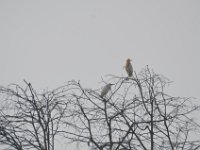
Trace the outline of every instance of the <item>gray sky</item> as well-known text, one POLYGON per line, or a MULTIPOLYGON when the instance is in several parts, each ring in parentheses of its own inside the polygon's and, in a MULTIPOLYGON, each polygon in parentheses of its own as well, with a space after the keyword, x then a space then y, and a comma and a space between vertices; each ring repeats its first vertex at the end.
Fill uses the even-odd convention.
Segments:
POLYGON ((186 96, 192 96, 200 99, 200 59, 200 1, 196 0, 189 1, 187 0, 148 1, 138 0, 86 0, 44 1, 33 0, 29 1, 25 0, 17 1, 0 0, 0 67, 1 71, 0 80, 1 85, 7 85, 12 82, 22 84, 23 79, 30 81, 36 89, 41 90, 47 88, 55 88, 63 83, 72 79, 80 79, 83 84, 87 87, 96 88, 100 87, 101 76, 108 74, 125 75, 123 68, 126 59, 129 58, 133 59, 133 66, 137 73, 147 64, 156 72, 164 75, 174 82, 171 88, 171 95, 186 96))

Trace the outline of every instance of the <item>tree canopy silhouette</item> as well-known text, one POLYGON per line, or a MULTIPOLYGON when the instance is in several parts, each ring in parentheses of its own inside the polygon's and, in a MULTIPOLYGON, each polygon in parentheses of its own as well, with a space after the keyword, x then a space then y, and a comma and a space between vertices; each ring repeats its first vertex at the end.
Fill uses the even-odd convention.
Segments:
POLYGON ((1 96, 0 119, 0 142, 4 149, 12 149, 23 150, 27 149, 50 150, 55 150, 55 139, 61 137, 66 139, 66 141, 71 142, 86 144, 93 150, 177 150, 181 149, 188 150, 196 150, 200 148, 200 142, 199 137, 191 138, 195 132, 199 132, 199 126, 191 116, 192 113, 198 111, 199 106, 195 104, 191 98, 174 97, 165 92, 167 86, 171 83, 168 79, 161 75, 155 73, 147 67, 139 73, 134 72, 132 77, 126 77, 111 75, 107 78, 107 82, 113 84, 110 91, 102 98, 100 88, 96 90, 84 88, 79 81, 68 81, 65 85, 50 91, 46 91, 41 93, 37 93, 30 83, 25 82, 25 88, 14 84, 8 87, 0 87, 1 96))

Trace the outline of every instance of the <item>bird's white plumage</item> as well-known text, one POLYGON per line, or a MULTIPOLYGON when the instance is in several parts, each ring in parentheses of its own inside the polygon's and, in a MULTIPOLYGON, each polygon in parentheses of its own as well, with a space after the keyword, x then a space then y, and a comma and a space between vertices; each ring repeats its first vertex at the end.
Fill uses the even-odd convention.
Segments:
POLYGON ((99 95, 103 98, 111 89, 112 84, 108 84, 104 86, 101 92, 101 95, 99 95))

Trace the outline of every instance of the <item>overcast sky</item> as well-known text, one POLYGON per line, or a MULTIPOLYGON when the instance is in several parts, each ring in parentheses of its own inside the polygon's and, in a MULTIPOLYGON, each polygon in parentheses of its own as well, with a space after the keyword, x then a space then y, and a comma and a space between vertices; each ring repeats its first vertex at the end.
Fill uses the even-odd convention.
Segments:
POLYGON ((14 1, 0 0, 0 62, 0 83, 5 86, 11 83, 17 83, 22 84, 23 79, 29 80, 37 90, 49 88, 55 88, 63 83, 72 79, 80 80, 86 87, 97 88, 102 85, 100 85, 101 78, 107 74, 126 75, 123 67, 127 58, 133 59, 133 66, 135 71, 138 72, 147 64, 156 72, 164 75, 174 82, 171 88, 171 95, 186 96, 191 96, 200 99, 200 59, 200 1, 196 0, 168 0, 164 1, 156 0, 147 1, 139 0, 77 0, 49 1, 28 0, 14 1))

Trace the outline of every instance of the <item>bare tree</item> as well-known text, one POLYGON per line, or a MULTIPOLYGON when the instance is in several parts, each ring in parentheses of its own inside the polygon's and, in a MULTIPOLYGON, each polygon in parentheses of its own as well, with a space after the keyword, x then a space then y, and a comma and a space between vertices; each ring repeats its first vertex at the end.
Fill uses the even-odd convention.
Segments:
POLYGON ((199 126, 192 117, 192 113, 198 111, 199 106, 193 104, 193 99, 171 96, 166 93, 166 87, 171 83, 164 76, 156 74, 147 67, 139 73, 134 72, 133 76, 125 77, 110 75, 108 80, 107 85, 113 85, 110 91, 110 86, 103 97, 101 94, 101 89, 94 90, 84 88, 79 81, 70 81, 65 85, 50 91, 45 91, 41 93, 37 93, 33 88, 31 84, 25 81, 25 88, 14 84, 7 88, 3 87, 0 88, 1 105, 0 110, 0 144, 3 145, 3 150, 24 150, 28 149, 45 150, 54 150, 56 137, 60 136, 65 137, 67 142, 74 142, 78 144, 86 144, 93 150, 185 150, 196 150, 200 148, 200 142, 199 137, 195 137, 191 138, 195 132, 199 132, 199 126))
POLYGON ((80 142, 87 143, 92 149, 105 150, 103 149, 114 150, 177 150, 181 149, 188 150, 193 150, 198 149, 200 145, 200 141, 198 138, 190 140, 190 138, 196 130, 199 131, 198 125, 191 118, 190 114, 198 109, 200 107, 193 104, 190 98, 173 97, 165 93, 165 87, 171 83, 163 76, 156 74, 147 67, 139 73, 130 78, 125 77, 111 76, 108 83, 115 83, 114 87, 110 93, 106 97, 102 98, 100 95, 100 90, 84 89, 79 82, 72 81, 70 84, 72 89, 71 94, 73 98, 74 107, 71 111, 73 117, 71 120, 70 130, 67 131, 65 136, 75 142, 80 142))
POLYGON ((30 83, 27 83, 25 80, 26 87, 24 88, 17 85, 13 84, 7 88, 2 87, 0 91, 1 93, 0 128, 0 139, 1 149, 10 150, 16 149, 17 150, 37 149, 40 150, 54 150, 55 146, 54 144, 55 136, 59 136, 59 131, 61 127, 62 120, 66 118, 66 110, 70 102, 67 99, 65 93, 65 86, 61 87, 49 92, 47 91, 40 94, 35 91, 30 83))

